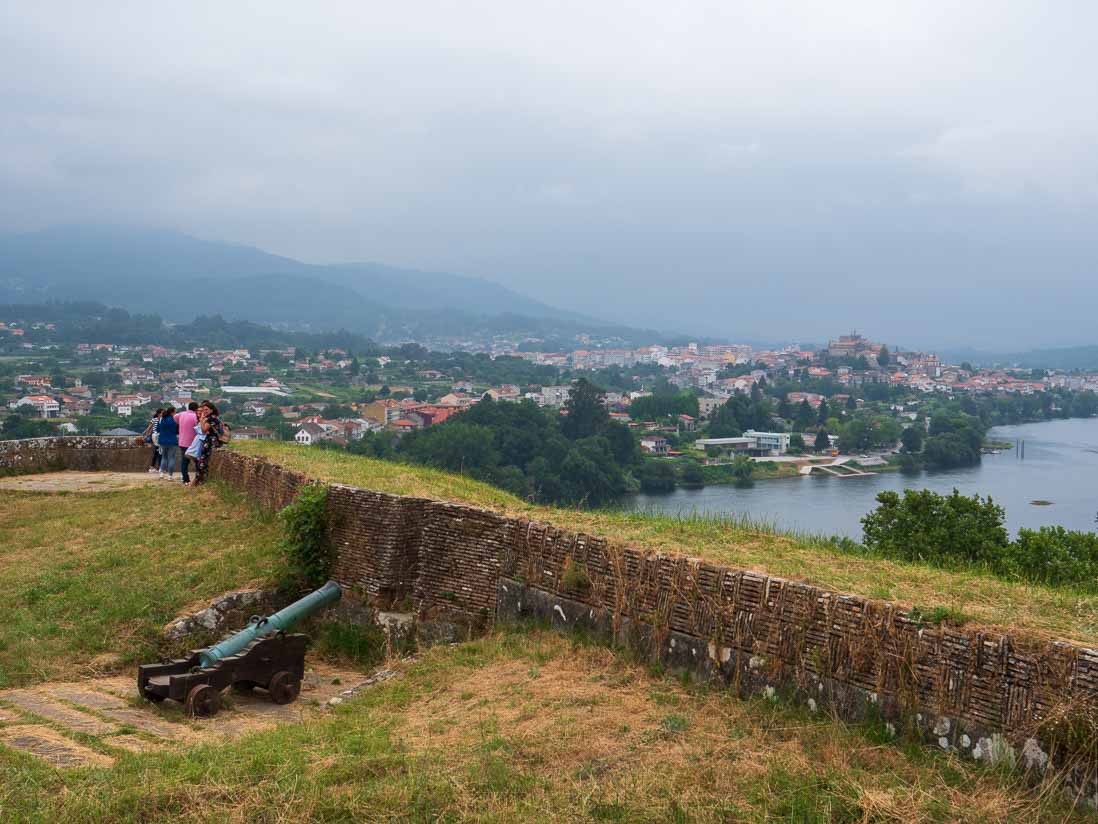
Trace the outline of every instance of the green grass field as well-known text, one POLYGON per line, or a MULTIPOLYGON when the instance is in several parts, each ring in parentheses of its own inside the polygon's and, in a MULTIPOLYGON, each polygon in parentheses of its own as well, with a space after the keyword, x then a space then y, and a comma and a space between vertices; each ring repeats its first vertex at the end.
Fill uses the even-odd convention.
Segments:
POLYGON ((928 610, 942 608, 967 617, 970 623, 1043 637, 1057 637, 1092 645, 1098 634, 1098 595, 1011 582, 970 571, 952 571, 846 552, 821 537, 783 534, 741 518, 679 517, 606 511, 583 511, 531 505, 492 486, 450 473, 293 444, 252 441, 233 446, 244 453, 264 457, 324 481, 344 483, 391 493, 460 501, 505 513, 543 520, 564 527, 606 537, 611 541, 713 560, 739 568, 754 570, 928 610))
POLYGON ((191 491, 173 484, 91 494, 0 493, 0 689, 56 678, 112 671, 153 653, 163 625, 187 606, 254 581, 268 582, 282 574, 278 523, 243 503, 226 501, 215 486, 191 491))

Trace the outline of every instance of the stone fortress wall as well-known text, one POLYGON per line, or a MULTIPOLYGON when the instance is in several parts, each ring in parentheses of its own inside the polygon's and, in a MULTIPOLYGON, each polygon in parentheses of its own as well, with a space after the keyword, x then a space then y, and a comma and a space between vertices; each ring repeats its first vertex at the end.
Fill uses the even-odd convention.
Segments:
MULTIPOLYGON (((419 620, 459 622, 472 633, 500 621, 533 618, 636 648, 667 667, 720 683, 740 694, 784 698, 851 721, 872 717, 891 727, 912 729, 937 746, 981 760, 1008 761, 1039 773, 1052 764, 1065 771, 1070 788, 1098 805, 1098 759, 1095 724, 1098 713, 1098 648, 974 629, 926 626, 895 605, 695 559, 614 545, 599 537, 456 503, 398 496, 332 483, 328 497, 330 537, 335 550, 334 576, 354 597, 380 610, 413 611, 419 620), (1079 736, 1080 725, 1090 723, 1090 735, 1079 736)), ((76 469, 145 469, 148 451, 102 438, 57 438, 0 443, 0 469, 62 465, 76 469)), ((212 474, 269 511, 289 504, 307 477, 265 460, 222 449, 216 456, 212 474)))

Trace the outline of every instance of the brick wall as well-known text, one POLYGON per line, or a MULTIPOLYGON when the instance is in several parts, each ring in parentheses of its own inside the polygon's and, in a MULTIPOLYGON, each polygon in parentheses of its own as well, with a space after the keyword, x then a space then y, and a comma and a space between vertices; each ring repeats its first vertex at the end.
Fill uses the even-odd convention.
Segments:
MULTIPOLYGON (((894 605, 703 561, 610 544, 605 539, 455 503, 408 498, 334 484, 329 492, 329 513, 336 556, 336 580, 385 608, 409 598, 419 616, 462 614, 473 625, 532 615, 562 626, 581 626, 619 641, 643 642, 648 652, 672 667, 692 670, 748 694, 782 692, 819 711, 827 709, 852 720, 874 712, 897 723, 911 723, 938 746, 979 758, 1007 757, 1033 767, 1064 760, 1050 741, 1048 719, 1069 706, 1098 706, 1098 649, 991 632, 924 626, 894 605)), ((264 461, 230 452, 219 453, 214 473, 269 506, 282 506, 305 478, 264 461)), ((1077 763, 1071 783, 1089 795, 1098 793, 1094 759, 1077 763)))

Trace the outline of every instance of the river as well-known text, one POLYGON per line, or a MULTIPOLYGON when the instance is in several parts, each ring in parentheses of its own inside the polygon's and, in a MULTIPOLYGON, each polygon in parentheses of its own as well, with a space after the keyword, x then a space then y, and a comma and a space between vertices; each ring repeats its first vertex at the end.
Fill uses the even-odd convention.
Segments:
POLYGON ((952 470, 928 471, 911 476, 892 471, 864 477, 841 478, 823 475, 760 481, 749 489, 720 484, 697 490, 679 489, 670 494, 635 494, 622 504, 625 509, 683 514, 712 513, 746 515, 784 529, 861 538, 860 518, 876 506, 875 496, 883 490, 928 489, 947 495, 954 487, 964 494, 990 495, 1006 512, 1006 523, 1013 536, 1018 528, 1058 524, 1071 529, 1093 531, 1098 510, 1098 418, 1060 420, 995 428, 988 434, 988 440, 1025 441, 1024 460, 1013 448, 996 455, 984 455, 981 465, 952 470), (1050 506, 1033 505, 1034 500, 1052 501, 1050 506))

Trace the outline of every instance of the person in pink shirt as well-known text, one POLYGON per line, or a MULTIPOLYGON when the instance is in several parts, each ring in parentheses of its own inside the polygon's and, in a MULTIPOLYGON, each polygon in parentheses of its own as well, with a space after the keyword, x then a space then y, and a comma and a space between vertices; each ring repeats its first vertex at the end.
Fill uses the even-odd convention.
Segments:
POLYGON ((188 462, 194 460, 186 455, 186 450, 194 443, 198 423, 197 410, 199 405, 191 400, 186 410, 176 415, 175 418, 179 429, 178 438, 182 464, 181 468, 183 485, 189 484, 190 479, 188 473, 188 462))

